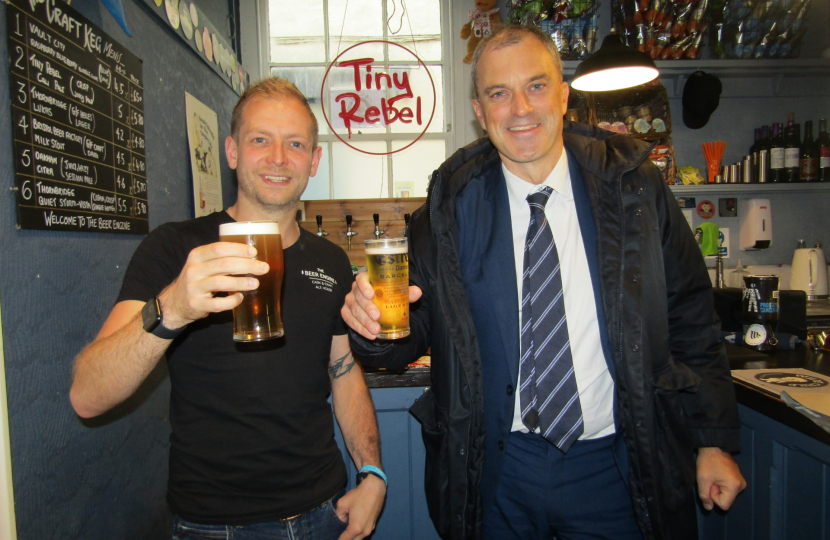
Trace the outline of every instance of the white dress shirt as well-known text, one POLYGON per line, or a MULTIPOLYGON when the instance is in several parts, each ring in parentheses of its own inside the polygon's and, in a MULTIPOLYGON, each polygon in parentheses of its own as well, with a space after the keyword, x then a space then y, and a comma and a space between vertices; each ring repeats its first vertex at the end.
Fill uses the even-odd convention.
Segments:
MULTIPOLYGON (((524 264, 524 247, 530 220, 530 208, 525 198, 545 185, 551 187, 553 192, 545 208, 545 213, 551 228, 559 256, 564 294, 566 318, 575 375, 583 417, 584 431, 580 439, 598 438, 614 433, 613 406, 614 382, 608 370, 602 349, 593 287, 572 191, 567 157, 564 149, 562 155, 551 173, 542 185, 534 185, 512 174, 502 165, 509 197, 518 293, 519 315, 517 326, 521 329, 521 304, 524 264)), ((528 432, 521 419, 520 393, 516 390, 512 431, 528 432)), ((516 389, 521 387, 517 379, 516 389)))

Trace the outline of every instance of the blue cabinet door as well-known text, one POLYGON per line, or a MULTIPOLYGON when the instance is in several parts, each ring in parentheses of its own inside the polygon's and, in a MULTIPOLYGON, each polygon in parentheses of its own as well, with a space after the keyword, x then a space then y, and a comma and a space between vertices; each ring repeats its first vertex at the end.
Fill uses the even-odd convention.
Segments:
POLYGON ((700 539, 705 540, 826 540, 830 539, 830 446, 822 443, 747 407, 738 405, 741 420, 743 452, 735 457, 748 484, 728 513, 716 511, 705 513, 699 510, 700 539))
MULTIPOLYGON (((424 475, 425 453, 419 424, 409 413, 408 409, 423 392, 424 387, 414 388, 377 388, 371 390, 379 425, 383 463, 389 484, 386 503, 377 525, 372 540, 440 540, 428 515, 424 490, 424 475)), ((336 438, 349 472, 349 490, 354 486, 356 470, 344 445, 340 431, 336 429, 336 438)))

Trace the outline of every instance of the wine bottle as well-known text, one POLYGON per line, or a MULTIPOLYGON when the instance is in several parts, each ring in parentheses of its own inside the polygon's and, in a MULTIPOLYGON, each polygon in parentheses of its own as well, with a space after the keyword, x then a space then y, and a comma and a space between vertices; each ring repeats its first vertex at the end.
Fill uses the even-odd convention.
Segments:
POLYGON ((800 181, 805 182, 816 182, 818 179, 818 153, 813 139, 812 130, 812 121, 809 120, 805 122, 804 142, 801 144, 800 159, 800 181))
POLYGON ((800 137, 800 126, 794 123, 794 114, 789 112, 787 125, 785 129, 785 152, 784 175, 784 182, 798 182, 800 179, 800 148, 801 144, 800 137))
POLYGON ((753 161, 755 169, 754 174, 755 181, 762 181, 771 182, 770 160, 771 142, 772 136, 769 124, 761 126, 761 138, 756 151, 756 155, 753 155, 753 161))
POLYGON ((819 181, 824 182, 830 182, 830 136, 827 131, 827 119, 820 119, 819 128, 819 134, 817 143, 819 150, 819 181))
POLYGON ((785 148, 781 123, 773 123, 773 132, 770 143, 770 181, 775 182, 784 182, 784 160, 785 148))
POLYGON ((771 129, 769 125, 765 125, 761 127, 761 143, 758 149, 765 149, 770 150, 771 129))
POLYGON ((749 155, 753 155, 757 152, 759 145, 761 137, 761 128, 754 128, 754 140, 753 144, 749 147, 749 155))

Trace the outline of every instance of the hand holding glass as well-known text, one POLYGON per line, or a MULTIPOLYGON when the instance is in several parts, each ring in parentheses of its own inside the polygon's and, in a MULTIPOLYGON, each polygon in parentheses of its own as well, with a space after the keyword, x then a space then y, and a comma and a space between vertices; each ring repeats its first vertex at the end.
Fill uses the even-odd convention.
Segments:
POLYGON ((369 278, 374 290, 374 303, 380 312, 379 322, 381 329, 377 337, 383 339, 398 339, 409 335, 409 292, 408 247, 406 238, 393 238, 389 239, 365 240, 365 251, 369 278))
POLYGON ((257 251, 255 259, 268 263, 270 269, 266 274, 256 277, 259 281, 259 287, 251 291, 243 291, 243 302, 233 310, 233 339, 239 342, 252 342, 281 337, 284 333, 280 309, 280 301, 284 267, 280 232, 278 222, 238 222, 221 224, 219 231, 220 241, 242 243, 255 247, 257 251))

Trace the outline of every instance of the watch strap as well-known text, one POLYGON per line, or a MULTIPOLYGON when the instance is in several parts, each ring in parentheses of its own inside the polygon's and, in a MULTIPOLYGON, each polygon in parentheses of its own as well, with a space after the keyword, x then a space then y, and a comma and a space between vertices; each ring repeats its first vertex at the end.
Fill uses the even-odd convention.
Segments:
POLYGON ((156 336, 163 339, 173 339, 180 335, 186 327, 182 327, 178 329, 170 329, 164 326, 163 323, 159 323, 152 331, 151 333, 156 336))
POLYGON ((142 311, 143 324, 146 331, 162 339, 173 339, 182 333, 186 326, 178 329, 172 329, 168 328, 163 325, 163 316, 160 302, 157 296, 147 301, 142 311))

